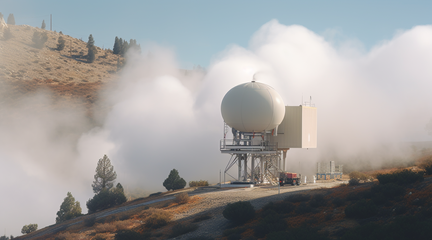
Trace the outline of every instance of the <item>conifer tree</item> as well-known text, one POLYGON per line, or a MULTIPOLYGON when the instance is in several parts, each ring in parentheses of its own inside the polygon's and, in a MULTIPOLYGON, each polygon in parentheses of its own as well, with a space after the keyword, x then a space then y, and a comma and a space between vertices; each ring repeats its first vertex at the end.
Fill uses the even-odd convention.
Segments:
POLYGON ((78 201, 75 201, 75 199, 70 192, 68 192, 66 197, 60 207, 60 210, 57 212, 56 223, 60 223, 67 220, 83 215, 81 214, 82 210, 78 201))
POLYGON ((7 24, 10 25, 15 25, 15 21, 14 16, 13 14, 9 14, 7 21, 7 24))
POLYGON ((170 190, 175 190, 184 188, 186 185, 186 181, 182 178, 179 175, 178 171, 176 169, 172 169, 167 179, 163 182, 163 186, 169 191, 170 190))
POLYGON ((108 190, 113 187, 113 184, 117 176, 116 172, 114 171, 109 158, 108 158, 106 154, 102 159, 99 159, 96 170, 96 174, 94 176, 94 180, 92 185, 94 193, 98 194, 100 192, 104 189, 108 190))
POLYGON ((58 39, 57 50, 60 51, 64 49, 65 45, 65 41, 63 37, 61 35, 58 39))
POLYGON ((115 40, 115 42, 113 48, 113 53, 115 54, 119 54, 121 49, 120 42, 119 43, 119 39, 116 35, 115 40))
POLYGON ((92 34, 90 34, 89 39, 87 43, 88 53, 87 58, 88 56, 88 62, 90 62, 90 63, 94 61, 95 60, 95 56, 97 52, 97 50, 95 46, 94 45, 94 40, 92 36, 92 34))
POLYGON ((0 19, 2 19, 4 15, 0 12, 0 19))
POLYGON ((45 29, 46 27, 45 21, 43 20, 41 27, 41 29, 45 29))

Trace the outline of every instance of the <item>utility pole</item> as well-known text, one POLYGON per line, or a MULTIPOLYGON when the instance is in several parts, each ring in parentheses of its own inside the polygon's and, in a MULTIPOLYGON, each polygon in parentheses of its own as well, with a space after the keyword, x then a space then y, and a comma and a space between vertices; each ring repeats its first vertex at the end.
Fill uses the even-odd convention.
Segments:
POLYGON ((52 31, 52 14, 50 14, 50 31, 52 31))

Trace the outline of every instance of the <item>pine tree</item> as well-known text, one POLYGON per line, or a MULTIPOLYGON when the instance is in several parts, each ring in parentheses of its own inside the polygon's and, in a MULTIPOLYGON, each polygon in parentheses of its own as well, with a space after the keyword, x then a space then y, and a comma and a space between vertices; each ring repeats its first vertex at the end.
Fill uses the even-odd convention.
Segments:
POLYGON ((3 19, 3 15, 4 16, 0 11, 0 19, 3 19))
POLYGON ((58 39, 57 50, 60 51, 64 49, 65 45, 65 41, 63 37, 61 35, 58 39))
POLYGON ((115 42, 113 48, 113 53, 115 54, 119 54, 121 49, 120 42, 119 43, 119 39, 116 35, 115 40, 115 42))
POLYGON ((92 185, 94 193, 98 193, 102 191, 103 189, 107 189, 108 190, 113 187, 113 183, 115 180, 117 176, 115 171, 114 171, 109 158, 105 155, 102 159, 99 159, 96 170, 96 174, 94 176, 94 181, 92 185))
POLYGON ((68 192, 66 197, 60 207, 60 210, 57 212, 56 223, 60 223, 67 220, 83 215, 81 214, 82 210, 78 201, 75 201, 75 199, 70 192, 68 192))
POLYGON ((43 20, 41 27, 41 29, 45 29, 46 27, 45 21, 43 20))
POLYGON ((87 43, 88 53, 88 62, 92 63, 95 59, 95 56, 97 52, 96 46, 95 48, 94 44, 94 40, 92 36, 92 34, 90 34, 89 39, 87 43))
POLYGON ((127 41, 125 39, 122 44, 121 53, 122 56, 124 56, 127 52, 129 48, 129 45, 127 41))
POLYGON ((7 21, 7 24, 10 25, 15 25, 15 21, 14 16, 13 14, 9 14, 7 21))
POLYGON ((182 178, 179 175, 178 171, 176 169, 172 169, 168 177, 163 183, 163 185, 168 191, 173 190, 181 189, 185 187, 186 185, 186 181, 182 178))

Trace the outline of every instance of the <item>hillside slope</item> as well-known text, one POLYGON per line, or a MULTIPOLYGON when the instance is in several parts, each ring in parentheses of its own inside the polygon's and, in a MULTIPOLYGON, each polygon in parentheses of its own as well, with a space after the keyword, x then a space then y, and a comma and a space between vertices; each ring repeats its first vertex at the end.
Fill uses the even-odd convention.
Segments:
POLYGON ((118 55, 113 54, 112 51, 103 49, 97 47, 96 60, 92 63, 88 63, 86 57, 87 53, 86 42, 60 33, 41 29, 25 25, 10 25, 9 27, 12 37, 8 39, 1 38, 0 43, 0 82, 3 90, 8 85, 8 91, 3 91, 1 101, 14 101, 19 97, 42 88, 47 88, 52 90, 54 97, 64 99, 72 103, 85 103, 87 108, 90 108, 97 98, 96 92, 104 84, 117 78, 118 64, 125 60, 118 55), (42 48, 37 48, 32 39, 34 32, 47 33, 48 39, 42 48), (57 50, 58 39, 61 35, 65 41, 65 48, 61 51, 57 50))

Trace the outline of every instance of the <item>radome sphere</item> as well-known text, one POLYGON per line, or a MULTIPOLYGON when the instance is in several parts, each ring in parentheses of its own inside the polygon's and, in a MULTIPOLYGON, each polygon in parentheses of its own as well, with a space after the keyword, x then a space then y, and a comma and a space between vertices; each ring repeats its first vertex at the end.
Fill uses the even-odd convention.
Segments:
POLYGON ((242 132, 261 132, 267 130, 271 130, 277 127, 282 121, 285 115, 285 105, 280 95, 271 87, 265 84, 253 81, 236 86, 227 92, 222 101, 221 106, 221 110, 222 116, 226 124, 235 129, 242 132))

